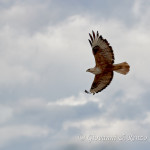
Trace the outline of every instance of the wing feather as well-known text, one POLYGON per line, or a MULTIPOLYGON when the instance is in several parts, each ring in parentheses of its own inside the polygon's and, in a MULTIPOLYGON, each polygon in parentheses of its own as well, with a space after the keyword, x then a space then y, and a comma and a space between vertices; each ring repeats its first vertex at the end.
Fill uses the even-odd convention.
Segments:
POLYGON ((92 31, 94 39, 95 41, 95 35, 94 31, 92 31))
POLYGON ((97 37, 99 37, 99 34, 97 30, 97 37))
POLYGON ((91 87, 90 92, 94 94, 100 92, 108 86, 112 80, 113 76, 113 72, 106 72, 101 74, 95 75, 95 77, 91 87))
POLYGON ((93 38, 91 34, 89 32, 90 39, 91 37, 91 42, 93 42, 93 38))
POLYGON ((101 68, 103 72, 106 68, 107 68, 108 64, 106 60, 106 59, 105 55, 101 55, 101 50, 98 49, 100 48, 96 49, 95 48, 94 53, 97 53, 94 55, 95 59, 96 66, 101 68))
MULTIPOLYGON (((94 31, 92 31, 93 35, 93 38, 92 35, 89 33, 91 40, 91 41, 89 40, 91 46, 93 51, 94 56, 98 54, 98 52, 100 57, 100 55, 104 57, 106 62, 110 64, 113 64, 114 62, 114 56, 112 48, 106 39, 102 39, 104 38, 100 35, 100 37, 98 32, 97 30, 97 35, 96 37, 94 31), (97 47, 99 47, 99 49, 96 54, 94 51, 94 48, 97 47)), ((97 61, 96 58, 98 57, 95 57, 96 62, 97 61)))

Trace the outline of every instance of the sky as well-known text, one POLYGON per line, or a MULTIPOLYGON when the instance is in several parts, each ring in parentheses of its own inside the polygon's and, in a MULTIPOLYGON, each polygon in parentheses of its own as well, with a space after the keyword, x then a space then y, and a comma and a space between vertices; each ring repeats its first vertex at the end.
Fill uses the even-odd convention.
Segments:
POLYGON ((141 149, 148 150, 150 145, 150 82, 149 77, 150 71, 149 67, 150 63, 150 49, 150 0, 86 0, 11 0, 0 0, 0 101, 0 149, 3 150, 52 150, 50 149, 59 150, 97 150, 101 149, 106 150, 139 150, 141 149), (95 63, 91 48, 88 42, 89 37, 88 35, 92 30, 97 31, 109 42, 113 49, 115 57, 115 63, 128 62, 130 66, 130 72, 126 76, 116 73, 110 85, 103 91, 93 96, 83 93, 85 89, 89 90, 95 76, 85 71, 89 68, 94 67, 95 63), (115 142, 109 139, 115 137, 115 142))

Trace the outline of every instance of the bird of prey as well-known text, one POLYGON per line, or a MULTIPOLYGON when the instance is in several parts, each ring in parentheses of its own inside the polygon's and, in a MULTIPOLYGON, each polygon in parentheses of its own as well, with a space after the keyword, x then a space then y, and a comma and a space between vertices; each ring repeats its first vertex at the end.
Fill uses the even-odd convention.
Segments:
POLYGON ((103 39, 103 37, 99 35, 98 30, 96 34, 92 31, 93 36, 89 33, 90 38, 89 42, 92 48, 92 51, 95 58, 95 62, 96 64, 94 68, 91 68, 86 71, 92 73, 96 76, 95 77, 94 80, 91 86, 90 92, 89 93, 86 89, 85 92, 91 94, 91 93, 94 95, 96 93, 100 92, 108 86, 112 80, 113 76, 113 71, 120 73, 124 75, 126 75, 129 71, 130 67, 127 62, 125 62, 118 64, 114 64, 114 56, 112 48, 106 39, 103 39))

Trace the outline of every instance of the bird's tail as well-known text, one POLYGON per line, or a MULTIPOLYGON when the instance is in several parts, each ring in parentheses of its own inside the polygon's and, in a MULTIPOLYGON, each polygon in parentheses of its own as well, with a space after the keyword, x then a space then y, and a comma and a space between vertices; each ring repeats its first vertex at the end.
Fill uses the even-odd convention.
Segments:
POLYGON ((122 62, 124 63, 114 64, 113 66, 113 70, 124 75, 126 75, 129 71, 130 67, 128 63, 126 62, 122 62))

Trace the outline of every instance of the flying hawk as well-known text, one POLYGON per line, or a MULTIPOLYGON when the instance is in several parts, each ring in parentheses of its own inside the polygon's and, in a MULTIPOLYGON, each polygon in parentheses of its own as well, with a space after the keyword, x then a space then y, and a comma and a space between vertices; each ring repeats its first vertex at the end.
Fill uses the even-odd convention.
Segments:
POLYGON ((108 86, 112 80, 113 76, 113 71, 115 71, 124 75, 126 75, 129 71, 130 67, 127 62, 125 62, 118 64, 114 64, 114 56, 112 48, 109 44, 108 41, 101 36, 99 36, 98 30, 96 35, 93 30, 92 32, 93 36, 89 33, 90 38, 89 42, 92 48, 92 51, 95 58, 95 62, 96 64, 94 68, 91 68, 86 71, 94 74, 95 76, 94 80, 91 87, 90 92, 87 92, 89 91, 85 90, 86 93, 92 93, 93 95, 96 93, 100 92, 108 86))

